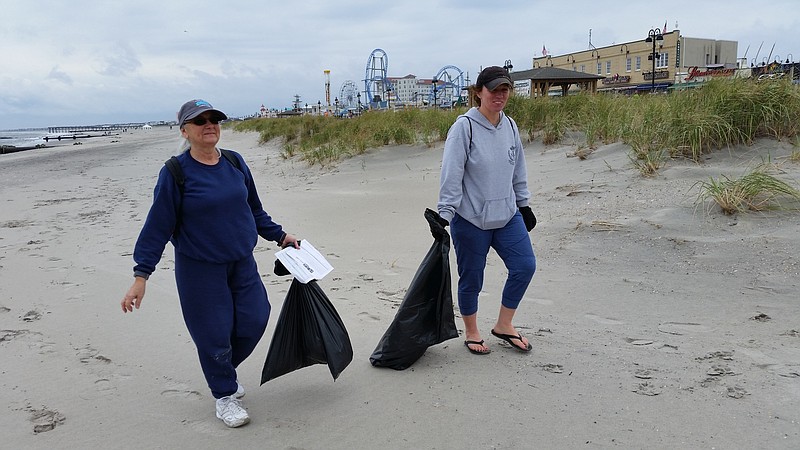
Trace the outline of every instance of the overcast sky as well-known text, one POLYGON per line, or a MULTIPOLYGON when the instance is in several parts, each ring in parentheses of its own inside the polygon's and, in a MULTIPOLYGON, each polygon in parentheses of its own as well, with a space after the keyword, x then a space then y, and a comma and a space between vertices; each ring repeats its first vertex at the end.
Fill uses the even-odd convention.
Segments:
POLYGON ((255 114, 262 105, 278 109, 290 106, 296 93, 303 103, 325 102, 324 70, 330 70, 332 99, 345 81, 352 80, 363 89, 367 60, 374 49, 383 49, 388 56, 388 76, 414 75, 431 79, 444 65, 458 66, 473 82, 481 66, 500 65, 510 58, 516 70, 532 68, 532 57, 541 55, 543 46, 554 55, 588 49, 590 31, 592 44, 597 47, 643 39, 652 27, 679 28, 684 36, 738 41, 738 56, 761 60, 769 54, 800 61, 800 16, 796 0, 777 1, 615 2, 508 0, 503 1, 443 0, 385 2, 370 0, 322 0, 209 2, 204 0, 118 1, 2 0, 0 35, 0 129, 172 120, 183 101, 201 97, 232 116, 255 114))

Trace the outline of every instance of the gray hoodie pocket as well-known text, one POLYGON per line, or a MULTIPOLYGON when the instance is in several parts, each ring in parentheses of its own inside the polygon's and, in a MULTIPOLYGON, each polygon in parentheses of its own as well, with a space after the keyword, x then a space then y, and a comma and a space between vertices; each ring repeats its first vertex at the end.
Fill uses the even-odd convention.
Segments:
POLYGON ((481 216, 482 229, 496 229, 505 226, 512 217, 516 211, 515 203, 508 196, 501 199, 489 200, 485 201, 481 216))

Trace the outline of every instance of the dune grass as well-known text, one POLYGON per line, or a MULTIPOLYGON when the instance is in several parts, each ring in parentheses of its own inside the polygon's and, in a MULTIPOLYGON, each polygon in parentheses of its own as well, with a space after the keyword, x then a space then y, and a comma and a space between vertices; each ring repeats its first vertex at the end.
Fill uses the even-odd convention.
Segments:
MULTIPOLYGON (((703 154, 738 144, 750 144, 759 137, 770 137, 797 142, 800 125, 800 89, 788 80, 760 82, 749 79, 715 79, 696 89, 662 95, 631 96, 578 94, 560 98, 535 98, 511 97, 505 111, 517 122, 523 140, 541 139, 547 145, 560 143, 569 131, 581 132, 586 142, 578 144, 592 149, 599 145, 622 141, 631 147, 630 159, 643 175, 652 175, 671 158, 689 158, 698 162, 703 154)), ((451 110, 429 110, 409 109, 393 111, 370 111, 358 117, 347 119, 317 116, 306 116, 283 119, 255 119, 236 123, 233 129, 260 132, 262 141, 280 138, 284 140, 284 157, 298 156, 312 164, 327 164, 363 153, 368 149, 391 144, 432 145, 443 140, 456 117, 467 109, 458 108, 451 110)))
POLYGON ((700 183, 700 193, 698 197, 698 203, 711 199, 728 215, 749 210, 756 211, 791 209, 796 209, 800 199, 800 191, 784 181, 769 173, 772 166, 768 164, 762 164, 739 178, 733 179, 723 176, 717 179, 712 178, 708 181, 700 183), (790 200, 789 204, 783 201, 790 200))
POLYGON ((329 117, 308 115, 283 119, 259 119, 243 121, 235 124, 234 129, 238 131, 255 131, 260 133, 262 143, 280 137, 284 142, 283 156, 287 158, 297 156, 311 164, 329 164, 341 159, 364 153, 368 149, 392 144, 423 145, 431 146, 436 142, 444 140, 450 127, 460 111, 443 111, 412 109, 407 109, 394 112, 369 111, 358 117, 350 119, 337 119, 329 117))

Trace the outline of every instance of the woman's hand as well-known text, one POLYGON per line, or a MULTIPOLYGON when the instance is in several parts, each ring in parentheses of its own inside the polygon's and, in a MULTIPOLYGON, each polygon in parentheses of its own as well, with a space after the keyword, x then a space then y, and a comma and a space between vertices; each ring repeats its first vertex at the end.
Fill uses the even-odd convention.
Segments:
POLYGON ((291 246, 295 248, 299 248, 300 247, 300 243, 299 242, 295 236, 291 234, 286 234, 281 243, 280 244, 280 248, 285 248, 291 246))
POLYGON ((132 285, 121 302, 121 306, 124 313, 132 312, 134 308, 139 309, 143 298, 145 294, 146 280, 141 277, 136 277, 132 285))

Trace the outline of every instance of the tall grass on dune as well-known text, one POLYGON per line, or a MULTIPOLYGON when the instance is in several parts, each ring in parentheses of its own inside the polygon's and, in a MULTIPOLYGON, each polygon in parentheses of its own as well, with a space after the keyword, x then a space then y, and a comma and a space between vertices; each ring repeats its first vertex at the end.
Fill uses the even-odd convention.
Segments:
MULTIPOLYGON (((800 88, 787 80, 756 81, 751 79, 714 79, 699 88, 662 95, 624 95, 583 93, 557 98, 544 97, 530 98, 512 96, 505 110, 517 122, 523 140, 541 139, 547 145, 561 142, 569 131, 581 132, 586 141, 579 145, 594 148, 598 145, 622 141, 631 147, 630 159, 643 175, 652 175, 671 158, 689 158, 699 162, 703 154, 739 144, 749 145, 759 137, 796 140, 800 130, 800 88)), ((234 129, 259 132, 263 141, 281 137, 285 143, 284 157, 298 156, 312 164, 327 164, 343 158, 360 154, 371 148, 393 144, 422 144, 430 146, 445 139, 447 131, 455 119, 465 108, 450 110, 431 110, 408 109, 393 111, 370 111, 351 119, 316 116, 306 116, 283 119, 255 119, 234 124, 234 129)))
POLYGON ((460 111, 442 111, 411 109, 406 109, 393 112, 377 111, 369 111, 355 118, 347 119, 309 115, 278 119, 259 119, 243 121, 235 124, 234 129, 238 131, 255 131, 260 133, 262 143, 277 138, 283 139, 284 144, 284 157, 298 156, 310 164, 329 164, 341 159, 362 154, 368 149, 389 145, 431 145, 446 138, 447 132, 460 111))
POLYGON ((689 157, 697 161, 703 153, 738 144, 750 144, 758 137, 789 138, 797 135, 800 117, 800 91, 788 81, 759 82, 748 79, 712 80, 700 89, 689 91, 682 95, 671 95, 669 101, 671 113, 670 122, 672 155, 689 157))
POLYGON ((711 199, 728 215, 749 210, 755 211, 789 209, 797 209, 796 205, 800 204, 800 191, 786 182, 769 173, 772 166, 768 164, 762 164, 740 178, 732 179, 724 175, 717 179, 712 178, 708 181, 700 182, 700 193, 698 197, 699 202, 711 199), (796 206, 789 206, 782 201, 787 199, 796 206))

